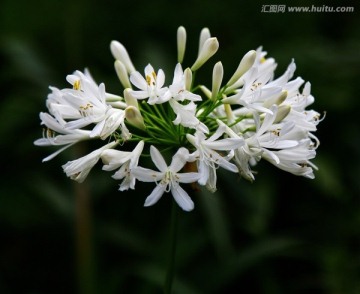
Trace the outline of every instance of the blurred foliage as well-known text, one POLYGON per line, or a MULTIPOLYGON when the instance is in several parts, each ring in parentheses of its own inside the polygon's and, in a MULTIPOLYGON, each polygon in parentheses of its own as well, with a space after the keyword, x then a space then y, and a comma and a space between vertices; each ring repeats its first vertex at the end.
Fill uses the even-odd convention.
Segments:
MULTIPOLYGON (((91 221, 88 225, 91 241, 87 274, 81 278, 91 286, 83 287, 89 293, 159 293, 164 279, 167 263, 171 197, 165 197, 152 208, 143 208, 143 200, 152 187, 140 183, 135 191, 121 193, 117 191, 117 183, 97 166, 83 185, 71 183, 62 172, 61 165, 83 153, 90 147, 86 144, 68 151, 46 164, 40 161, 54 149, 34 147, 33 141, 42 135, 38 113, 45 110, 45 101, 49 85, 64 87, 66 74, 88 67, 97 81, 106 83, 109 92, 119 93, 120 88, 113 69, 113 59, 109 50, 109 42, 115 38, 126 46, 137 68, 141 70, 148 62, 171 73, 176 61, 176 28, 183 24, 189 33, 185 64, 190 65, 197 53, 198 34, 205 25, 219 39, 220 49, 210 64, 203 68, 204 77, 211 77, 211 65, 221 59, 228 79, 245 52, 261 45, 278 61, 278 75, 294 57, 298 68, 296 73, 312 83, 312 92, 316 99, 314 109, 328 112, 317 133, 321 143, 315 163, 320 167, 313 181, 286 174, 262 161, 257 167, 257 180, 251 184, 230 173, 220 172, 218 190, 214 195, 202 190, 191 194, 197 207, 190 213, 179 212, 178 245, 173 293, 234 293, 235 289, 246 289, 246 293, 310 293, 351 294, 360 293, 360 208, 359 204, 360 144, 358 110, 359 102, 357 85, 360 71, 360 20, 358 3, 342 1, 326 1, 329 6, 355 6, 354 13, 261 13, 262 4, 279 4, 227 0, 218 2, 188 1, 119 1, 1 0, 0 5, 0 114, 1 162, 2 172, 0 190, 0 293, 78 293, 76 240, 80 233, 76 229, 80 192, 87 196, 91 221)), ((322 1, 290 1, 292 6, 323 5, 322 1)))

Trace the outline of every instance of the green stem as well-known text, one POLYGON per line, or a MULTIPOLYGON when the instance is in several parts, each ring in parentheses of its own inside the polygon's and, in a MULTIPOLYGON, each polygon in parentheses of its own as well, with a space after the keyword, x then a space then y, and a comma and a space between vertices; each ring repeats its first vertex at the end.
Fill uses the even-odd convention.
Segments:
POLYGON ((174 279, 175 265, 176 243, 177 245, 177 226, 178 218, 177 216, 178 212, 178 208, 176 202, 173 200, 171 212, 170 242, 169 255, 169 262, 164 285, 164 294, 171 294, 173 279, 174 279))
POLYGON ((82 185, 75 183, 76 203, 76 242, 77 260, 78 280, 79 294, 90 294, 94 293, 94 280, 92 248, 91 235, 91 219, 90 196, 88 189, 82 183, 82 185))

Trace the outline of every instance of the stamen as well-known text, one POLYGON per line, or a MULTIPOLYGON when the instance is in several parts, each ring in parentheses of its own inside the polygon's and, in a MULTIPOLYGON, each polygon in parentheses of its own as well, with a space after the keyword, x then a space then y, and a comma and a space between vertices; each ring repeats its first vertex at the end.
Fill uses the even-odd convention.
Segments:
POLYGON ((148 75, 146 75, 146 81, 149 86, 150 86, 151 82, 151 77, 148 75))
POLYGON ((80 90, 80 80, 76 80, 73 85, 73 89, 76 90, 80 90))
POLYGON ((155 72, 153 70, 152 75, 154 79, 155 81, 157 77, 157 76, 155 72))
POLYGON ((90 114, 92 114, 88 112, 89 108, 90 110, 94 107, 93 106, 91 103, 88 103, 84 106, 80 105, 79 107, 79 111, 82 116, 86 116, 90 114))

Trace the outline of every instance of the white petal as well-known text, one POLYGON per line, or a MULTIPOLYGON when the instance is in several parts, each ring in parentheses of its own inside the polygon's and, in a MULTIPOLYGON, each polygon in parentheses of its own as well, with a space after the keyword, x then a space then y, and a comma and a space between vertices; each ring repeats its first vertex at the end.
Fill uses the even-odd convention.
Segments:
POLYGON ((120 167, 122 165, 127 161, 129 161, 131 158, 132 153, 130 152, 121 151, 112 149, 108 149, 104 151, 103 151, 101 155, 101 159, 102 159, 104 165, 102 169, 108 171, 110 171, 120 167))
POLYGON ((177 84, 181 82, 182 80, 183 75, 183 71, 182 67, 180 63, 178 63, 175 68, 174 72, 174 76, 172 84, 177 84))
POLYGON ((169 168, 171 171, 176 173, 177 172, 184 166, 187 161, 189 157, 189 153, 187 149, 185 148, 179 148, 179 149, 175 155, 173 156, 171 164, 169 168))
POLYGON ((205 185, 209 177, 209 166, 202 161, 200 161, 198 166, 198 170, 200 177, 198 181, 199 184, 201 185, 205 185))
POLYGON ((194 206, 194 203, 184 189, 182 188, 178 185, 174 185, 171 187, 171 191, 174 198, 178 205, 185 211, 189 211, 193 210, 194 206))
POLYGON ((198 181, 200 177, 199 173, 194 172, 191 172, 187 173, 181 173, 177 174, 178 179, 179 177, 179 182, 184 183, 192 183, 198 181))
POLYGON ((163 157, 156 147, 152 146, 150 146, 150 153, 152 160, 156 166, 161 172, 165 172, 167 169, 167 165, 163 157))
POLYGON ((159 181, 164 177, 164 173, 159 172, 149 169, 141 167, 134 167, 132 170, 132 174, 139 180, 145 182, 155 182, 159 181))
POLYGON ((165 81, 165 75, 162 69, 159 69, 156 80, 157 86, 158 90, 159 89, 164 85, 165 81))
POLYGON ((149 97, 149 95, 148 91, 131 91, 131 96, 136 99, 144 99, 149 97))
POLYGON ((209 148, 211 149, 218 150, 229 150, 238 148, 244 145, 244 140, 241 138, 229 138, 225 139, 222 139, 217 141, 209 142, 204 142, 203 144, 209 148))
POLYGON ((161 197, 165 191, 166 187, 166 185, 157 185, 152 192, 146 199, 144 205, 145 206, 150 206, 156 203, 161 197))
POLYGON ((138 88, 142 90, 147 90, 148 85, 146 81, 142 75, 138 72, 136 72, 138 71, 134 72, 130 75, 130 79, 131 83, 137 87, 138 88))
POLYGON ((48 156, 41 161, 44 162, 45 162, 50 160, 57 156, 59 154, 66 149, 75 144, 75 143, 71 144, 70 144, 60 149, 48 156))
POLYGON ((152 68, 151 64, 148 64, 145 68, 145 69, 144 71, 146 76, 148 76, 152 77, 153 72, 155 72, 153 66, 152 68))

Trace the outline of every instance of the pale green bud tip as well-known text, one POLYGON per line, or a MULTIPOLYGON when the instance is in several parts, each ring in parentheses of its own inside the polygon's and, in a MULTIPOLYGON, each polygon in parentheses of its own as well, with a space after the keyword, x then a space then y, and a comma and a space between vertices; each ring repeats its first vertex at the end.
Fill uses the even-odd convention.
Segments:
POLYGON ((124 88, 131 88, 131 85, 126 67, 125 66, 121 61, 117 60, 116 59, 114 66, 115 66, 115 70, 120 81, 124 88))
POLYGON ((195 71, 201 67, 204 63, 216 53, 219 47, 219 44, 217 38, 213 37, 215 38, 210 38, 206 40, 202 47, 200 51, 197 59, 191 68, 192 71, 195 71))
POLYGON ((291 106, 289 105, 282 105, 280 106, 279 106, 276 117, 274 121, 274 123, 278 123, 282 121, 288 115, 291 110, 291 106))
POLYGON ((256 57, 256 52, 255 50, 251 50, 247 53, 246 53, 240 62, 238 67, 237 69, 227 84, 229 86, 233 84, 237 81, 238 81, 241 76, 251 68, 255 61, 256 57))
POLYGON ((125 116, 127 121, 136 127, 140 129, 145 130, 145 126, 143 118, 138 108, 137 108, 133 106, 128 106, 125 110, 125 116))
POLYGON ((281 96, 276 96, 266 100, 263 104, 264 107, 269 108, 274 104, 279 105, 283 102, 284 102, 288 94, 289 93, 285 90, 283 90, 280 95, 281 96))
POLYGON ((191 91, 192 79, 192 72, 190 68, 186 68, 184 72, 185 85, 185 89, 188 91, 191 91))
POLYGON ((116 41, 112 41, 110 45, 110 49, 114 58, 122 62, 125 66, 129 74, 135 71, 136 71, 133 65, 126 49, 120 42, 116 41))
POLYGON ((212 93, 206 86, 202 85, 199 86, 200 89, 208 99, 211 99, 212 95, 212 93))
POLYGON ((184 54, 185 54, 186 42, 186 31, 184 27, 182 26, 180 26, 177 31, 177 42, 178 58, 178 62, 181 63, 183 62, 184 54))
POLYGON ((136 108, 138 108, 138 103, 137 99, 132 96, 131 94, 132 90, 130 88, 126 88, 124 91, 124 95, 125 101, 128 106, 132 106, 136 108))
POLYGON ((223 67, 221 62, 217 62, 219 63, 216 63, 213 69, 213 73, 212 93, 211 99, 214 100, 215 100, 219 92, 221 85, 223 77, 223 67))

